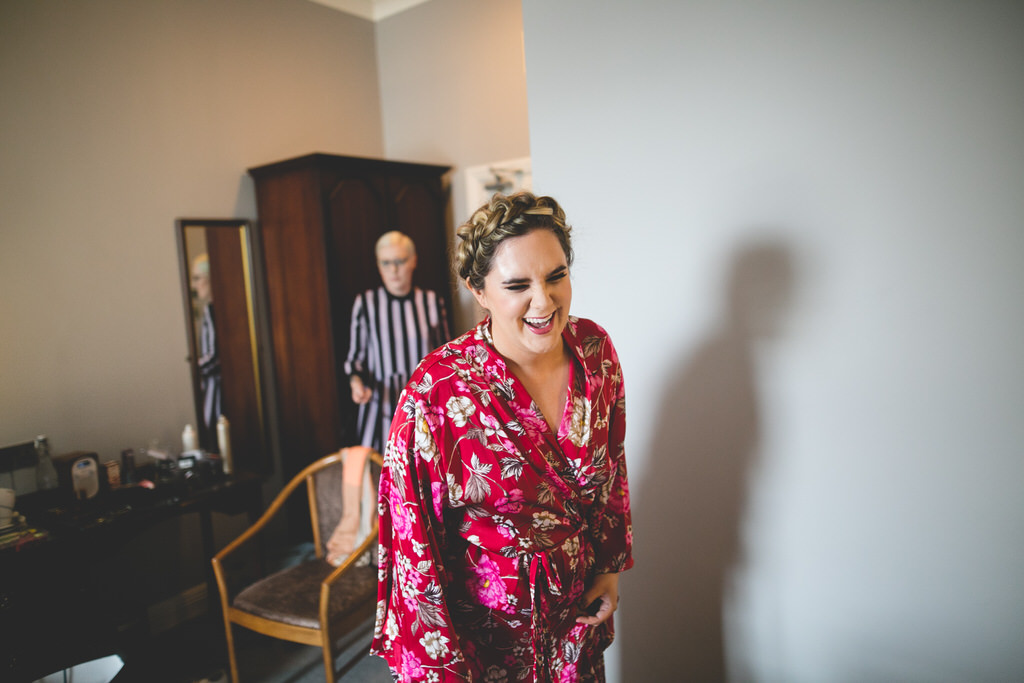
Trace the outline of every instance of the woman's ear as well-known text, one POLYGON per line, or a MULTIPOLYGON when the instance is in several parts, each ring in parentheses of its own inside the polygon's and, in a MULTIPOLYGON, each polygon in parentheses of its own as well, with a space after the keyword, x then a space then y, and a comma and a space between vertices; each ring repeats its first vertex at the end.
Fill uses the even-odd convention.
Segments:
POLYGON ((486 304, 486 297, 483 290, 478 290, 473 287, 468 277, 464 281, 465 286, 471 293, 480 307, 486 310, 488 308, 486 304))

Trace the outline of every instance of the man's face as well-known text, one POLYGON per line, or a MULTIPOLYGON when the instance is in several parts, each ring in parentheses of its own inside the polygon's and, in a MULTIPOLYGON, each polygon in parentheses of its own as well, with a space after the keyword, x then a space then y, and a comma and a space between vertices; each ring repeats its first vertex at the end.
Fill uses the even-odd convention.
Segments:
POLYGON ((377 250, 377 265, 384 285, 388 292, 395 296, 404 296, 411 291, 413 275, 416 265, 416 256, 412 254, 403 246, 390 245, 377 250))
POLYGON ((212 300, 212 294, 209 274, 205 272, 203 268, 197 264, 193 268, 191 278, 192 286, 196 293, 198 299, 204 302, 212 300))

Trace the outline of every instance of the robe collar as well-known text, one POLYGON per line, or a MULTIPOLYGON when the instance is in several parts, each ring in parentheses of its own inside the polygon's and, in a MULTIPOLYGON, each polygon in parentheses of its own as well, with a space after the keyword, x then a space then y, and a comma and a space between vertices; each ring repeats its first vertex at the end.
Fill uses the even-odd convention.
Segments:
MULTIPOLYGON (((588 377, 601 374, 602 370, 600 358, 601 354, 595 353, 594 345, 598 344, 598 350, 604 338, 596 336, 582 337, 579 327, 580 318, 570 315, 561 335, 563 339, 576 361, 588 377)), ((488 315, 477 326, 476 331, 479 338, 483 339, 494 352, 500 356, 495 346, 491 332, 491 319, 488 315)))
MULTIPOLYGON (((571 354, 573 367, 570 377, 568 400, 572 405, 575 395, 581 395, 590 401, 596 383, 591 379, 603 372, 600 352, 605 338, 600 335, 582 335, 578 317, 570 316, 562 336, 571 354), (582 370, 583 377, 577 377, 582 370)), ((572 493, 574 498, 581 495, 582 490, 569 460, 570 455, 559 438, 563 420, 565 416, 564 412, 559 415, 558 428, 552 430, 538 413, 535 424, 543 425, 539 430, 527 429, 524 435, 514 438, 534 439, 532 447, 522 449, 524 453, 531 451, 547 454, 544 459, 550 479, 563 494, 572 493)), ((501 388, 509 388, 515 397, 510 397, 509 404, 516 412, 518 419, 523 420, 523 411, 532 410, 532 406, 519 398, 530 397, 522 383, 506 366, 503 358, 495 347, 490 329, 491 320, 488 316, 476 328, 476 337, 485 344, 496 357, 502 358, 503 376, 496 379, 503 380, 504 387, 494 386, 495 378, 491 377, 492 387, 502 393, 501 388)), ((574 451, 579 447, 568 445, 574 451)))

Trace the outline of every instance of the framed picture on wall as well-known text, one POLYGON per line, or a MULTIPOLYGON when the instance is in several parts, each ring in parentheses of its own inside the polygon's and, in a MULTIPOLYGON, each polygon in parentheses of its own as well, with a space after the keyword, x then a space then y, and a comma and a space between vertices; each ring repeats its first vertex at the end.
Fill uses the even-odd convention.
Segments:
MULTIPOLYGON (((455 226, 459 225, 470 218, 471 213, 487 202, 497 192, 507 194, 522 190, 532 190, 531 157, 525 157, 458 169, 452 181, 453 195, 452 206, 456 208, 455 226)), ((485 315, 467 289, 460 284, 453 292, 455 330, 459 333, 468 329, 480 320, 485 315)))
POLYGON ((491 198, 495 193, 508 194, 521 190, 532 190, 531 157, 509 160, 470 167, 464 169, 465 189, 464 215, 468 217, 471 213, 491 198))

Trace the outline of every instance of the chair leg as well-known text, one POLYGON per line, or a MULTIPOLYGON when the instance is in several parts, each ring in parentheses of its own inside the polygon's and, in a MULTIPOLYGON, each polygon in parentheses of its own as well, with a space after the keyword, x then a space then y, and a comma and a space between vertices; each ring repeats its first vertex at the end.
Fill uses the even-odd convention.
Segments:
POLYGON ((233 637, 232 624, 225 614, 226 643, 229 659, 230 676, 232 683, 239 683, 238 669, 233 637))
POLYGON ((323 653, 326 679, 326 683, 335 683, 335 676, 334 661, 332 651, 332 644, 328 635, 328 629, 322 629, 321 633, 322 637, 322 641, 321 645, 323 653))

